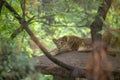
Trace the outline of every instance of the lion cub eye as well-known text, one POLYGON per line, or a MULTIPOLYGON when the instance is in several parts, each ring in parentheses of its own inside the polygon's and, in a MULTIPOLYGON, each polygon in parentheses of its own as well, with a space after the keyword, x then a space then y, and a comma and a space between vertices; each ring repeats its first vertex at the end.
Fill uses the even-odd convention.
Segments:
POLYGON ((61 44, 64 42, 60 41, 61 44))

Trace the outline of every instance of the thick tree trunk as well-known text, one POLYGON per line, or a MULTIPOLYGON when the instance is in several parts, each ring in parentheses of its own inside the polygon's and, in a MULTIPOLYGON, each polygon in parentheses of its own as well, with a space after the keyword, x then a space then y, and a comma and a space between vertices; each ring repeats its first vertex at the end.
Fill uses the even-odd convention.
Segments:
POLYGON ((95 19, 91 25, 90 26, 92 39, 93 43, 96 41, 101 41, 101 34, 99 32, 102 30, 103 24, 104 19, 105 21, 106 15, 111 5, 113 0, 104 0, 104 1, 100 7, 99 7, 97 12, 98 14, 95 18, 95 19))

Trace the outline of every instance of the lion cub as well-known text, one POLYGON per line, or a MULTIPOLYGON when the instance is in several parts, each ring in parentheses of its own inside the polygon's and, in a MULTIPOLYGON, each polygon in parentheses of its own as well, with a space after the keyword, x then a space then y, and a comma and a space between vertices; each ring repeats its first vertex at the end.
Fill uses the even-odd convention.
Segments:
MULTIPOLYGON (((91 51, 92 49, 92 45, 91 47, 92 43, 92 39, 90 38, 80 38, 76 36, 64 36, 58 39, 53 39, 53 41, 57 47, 58 48, 51 51, 49 52, 53 55, 55 55, 63 52, 76 51, 91 51)), ((114 35, 110 32, 108 31, 104 33, 102 37, 102 41, 106 44, 104 45, 107 45, 107 51, 115 51, 120 49, 120 37, 114 35)), ((112 30, 114 34, 115 33, 120 33, 120 29, 118 30, 114 29, 116 30, 112 30)), ((111 54, 109 55, 113 55, 115 54, 111 54)))
POLYGON ((76 36, 64 36, 58 39, 53 39, 53 41, 57 47, 57 49, 55 49, 52 51, 51 52, 51 53, 53 56, 55 52, 55 55, 58 53, 67 52, 72 51, 76 51, 81 47, 89 47, 91 44, 91 39, 90 38, 84 39, 80 38, 76 36), (56 52, 57 52, 57 53, 56 53, 56 52))

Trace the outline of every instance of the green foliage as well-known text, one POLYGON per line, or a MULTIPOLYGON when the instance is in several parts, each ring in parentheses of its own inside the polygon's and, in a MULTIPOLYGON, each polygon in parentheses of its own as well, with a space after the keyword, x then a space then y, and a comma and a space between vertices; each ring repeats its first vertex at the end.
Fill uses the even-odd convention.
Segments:
POLYGON ((31 76, 24 79, 25 80, 53 80, 53 77, 50 75, 44 75, 40 73, 33 73, 35 74, 31 74, 31 76))
MULTIPOLYGON (((29 26, 29 27, 35 34, 46 46, 48 50, 50 50, 56 47, 53 43, 52 40, 53 38, 57 38, 61 37, 65 35, 75 35, 81 37, 86 37, 90 36, 90 31, 89 27, 90 25, 93 21, 97 11, 98 7, 101 6, 101 0, 26 0, 26 7, 25 12, 26 16, 26 20, 30 19, 31 17, 35 15, 36 17, 32 21, 29 26)), ((43 54, 37 48, 35 54, 32 50, 28 42, 30 41, 30 39, 28 35, 24 30, 13 40, 10 39, 11 34, 19 27, 20 27, 20 25, 18 21, 10 11, 3 6, 2 11, 0 15, 0 49, 3 51, 0 51, 0 77, 6 75, 14 69, 21 71, 21 72, 24 71, 25 65, 28 64, 31 65, 31 69, 34 64, 32 63, 30 64, 29 59, 34 56, 37 56, 43 54)), ((117 6, 115 5, 112 6, 108 14, 106 19, 105 24, 109 25, 109 27, 120 28, 120 17, 119 8, 116 7, 120 7, 119 3, 120 4, 119 0, 116 0, 118 1, 114 3, 118 5, 117 6)), ((7 0, 10 5, 22 16, 22 12, 20 4, 22 3, 23 5, 23 0, 7 0)), ((40 73, 35 73, 34 75, 30 74, 25 80, 31 80, 37 78, 36 80, 52 80, 52 77, 44 75, 43 75, 40 73)))
POLYGON ((29 56, 26 54, 27 52, 20 51, 20 45, 16 45, 19 44, 17 40, 13 40, 5 38, 0 38, 0 50, 1 48, 0 53, 0 73, 1 71, 0 77, 2 77, 7 76, 10 72, 15 71, 19 71, 24 74, 25 74, 25 71, 24 71, 26 67, 26 65, 30 65, 31 63, 29 61, 29 56))

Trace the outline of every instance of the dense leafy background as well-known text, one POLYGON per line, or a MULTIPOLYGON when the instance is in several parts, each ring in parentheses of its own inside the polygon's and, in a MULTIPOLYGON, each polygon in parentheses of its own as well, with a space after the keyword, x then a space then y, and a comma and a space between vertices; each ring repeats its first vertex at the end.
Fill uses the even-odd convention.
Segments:
MULTIPOLYGON (((35 15, 36 16, 29 26, 29 27, 35 34, 44 44, 47 48, 49 50, 50 50, 56 47, 52 41, 53 38, 57 38, 61 37, 65 35, 74 35, 85 38, 90 36, 90 31, 89 27, 92 22, 97 14, 97 10, 100 5, 103 2, 100 0, 26 0, 26 20, 35 15)), ((42 54, 42 52, 38 50, 38 49, 35 44, 31 41, 28 35, 24 30, 13 40, 10 39, 11 34, 17 29, 20 25, 17 20, 11 12, 3 6, 0 16, 0 64, 0 76, 4 76, 14 69, 20 70, 24 74, 23 69, 24 71, 25 66, 23 66, 27 64, 31 65, 31 70, 32 68, 33 63, 29 62, 29 59, 35 56, 38 56, 42 54)), ((116 2, 114 2, 107 15, 106 22, 105 20, 104 24, 110 27, 116 28, 120 28, 120 1, 116 0, 116 2)), ((36 73, 35 75, 31 74, 26 78, 23 80, 52 80, 52 77, 48 75, 43 75, 40 73, 36 73)), ((10 5, 22 16, 22 11, 20 5, 20 4, 24 0, 7 0, 10 5)))

